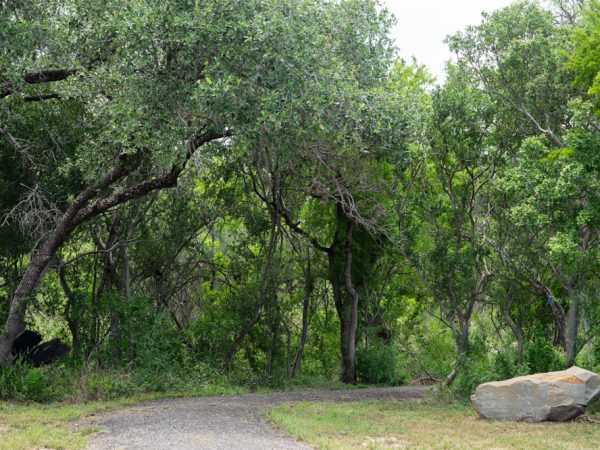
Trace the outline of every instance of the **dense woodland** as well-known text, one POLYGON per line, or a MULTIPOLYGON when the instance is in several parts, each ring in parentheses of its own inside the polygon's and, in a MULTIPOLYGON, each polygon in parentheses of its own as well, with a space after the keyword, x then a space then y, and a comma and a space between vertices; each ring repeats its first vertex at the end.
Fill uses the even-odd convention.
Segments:
POLYGON ((443 383, 458 395, 467 396, 478 382, 577 365, 600 369, 600 1, 521 1, 482 16, 481 22, 446 38, 454 57, 446 66, 446 80, 434 80, 422 64, 402 60, 389 33, 395 19, 375 0, 105 0, 48 0, 36 2, 0 0, 0 397, 54 399, 84 388, 98 395, 118 395, 131 389, 162 390, 220 380, 224 383, 281 386, 293 380, 340 380, 345 383, 401 384, 414 380, 443 383), (60 338, 72 348, 68 357, 39 369, 12 354, 12 342, 26 329, 39 331, 45 339, 60 338))

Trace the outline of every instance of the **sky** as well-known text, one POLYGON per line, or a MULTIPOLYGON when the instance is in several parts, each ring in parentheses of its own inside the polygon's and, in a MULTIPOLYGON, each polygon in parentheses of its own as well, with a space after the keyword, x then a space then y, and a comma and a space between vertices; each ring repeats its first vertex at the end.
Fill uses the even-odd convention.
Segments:
POLYGON ((382 3, 397 17, 397 24, 393 30, 393 34, 400 49, 400 54, 404 59, 409 60, 415 55, 418 62, 427 66, 429 70, 440 82, 444 80, 444 63, 451 55, 443 39, 448 35, 464 29, 466 25, 475 25, 481 23, 481 11, 489 12, 510 4, 514 0, 383 0, 382 3))

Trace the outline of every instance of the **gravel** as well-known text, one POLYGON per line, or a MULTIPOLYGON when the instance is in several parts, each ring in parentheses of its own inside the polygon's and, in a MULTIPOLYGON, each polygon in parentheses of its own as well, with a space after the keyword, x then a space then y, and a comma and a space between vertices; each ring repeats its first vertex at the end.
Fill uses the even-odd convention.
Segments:
POLYGON ((287 402, 311 401, 335 402, 368 399, 393 400, 410 400, 423 398, 427 392, 427 387, 407 387, 356 389, 352 390, 287 392, 263 394, 251 394, 239 396, 200 397, 151 401, 90 417, 79 422, 76 426, 98 426, 102 431, 92 436, 90 449, 168 449, 172 450, 201 449, 308 449, 312 447, 286 436, 265 421, 262 414, 265 408, 287 402))

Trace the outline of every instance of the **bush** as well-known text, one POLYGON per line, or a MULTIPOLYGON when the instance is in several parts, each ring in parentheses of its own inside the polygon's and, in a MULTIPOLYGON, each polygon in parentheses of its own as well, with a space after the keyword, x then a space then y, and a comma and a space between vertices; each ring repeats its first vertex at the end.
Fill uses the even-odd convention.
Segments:
POLYGON ((494 380, 495 375, 485 360, 475 360, 472 358, 467 358, 466 362, 459 372, 450 388, 451 393, 459 400, 464 401, 468 401, 478 385, 482 383, 494 380))
POLYGON ((530 343, 526 343, 524 347, 523 364, 519 366, 516 349, 512 348, 503 349, 494 354, 484 353, 471 354, 467 359, 464 365, 451 386, 450 391, 456 398, 462 401, 468 401, 478 385, 490 381, 503 380, 518 376, 564 369, 564 356, 550 344, 541 340, 537 340, 530 343))
POLYGON ((41 402, 53 400, 55 397, 51 382, 42 368, 31 368, 26 371, 23 378, 22 393, 26 399, 41 402))
POLYGON ((524 348, 524 364, 526 364, 528 368, 528 373, 532 374, 560 370, 564 368, 565 362, 564 355, 558 351, 550 344, 544 340, 536 340, 532 342, 525 343, 524 348))
POLYGON ((87 387, 84 383, 84 389, 88 391, 86 397, 90 397, 94 399, 105 400, 109 400, 131 395, 138 392, 143 391, 143 386, 139 386, 132 382, 131 375, 115 372, 92 373, 86 380, 87 387))
POLYGON ((357 351, 357 359, 356 368, 358 381, 369 384, 377 384, 400 385, 406 383, 407 376, 404 372, 400 371, 398 363, 397 354, 391 346, 382 344, 373 347, 367 351, 361 350, 357 351))
POLYGON ((531 373, 529 367, 525 362, 519 366, 518 361, 518 356, 516 348, 509 348, 500 351, 496 354, 492 362, 492 368, 495 376, 494 380, 505 380, 516 376, 527 375, 531 373))
POLYGON ((4 400, 13 399, 24 401, 46 402, 60 399, 60 394, 55 388, 55 383, 53 379, 52 373, 42 368, 33 367, 20 362, 18 362, 11 366, 3 367, 0 371, 0 399, 4 400))
POLYGON ((454 357, 455 345, 449 330, 436 319, 426 318, 422 326, 415 330, 411 335, 399 340, 400 348, 404 348, 406 357, 399 361, 412 378, 418 378, 424 375, 425 371, 435 377, 441 379, 445 377, 452 369, 454 362, 454 357))

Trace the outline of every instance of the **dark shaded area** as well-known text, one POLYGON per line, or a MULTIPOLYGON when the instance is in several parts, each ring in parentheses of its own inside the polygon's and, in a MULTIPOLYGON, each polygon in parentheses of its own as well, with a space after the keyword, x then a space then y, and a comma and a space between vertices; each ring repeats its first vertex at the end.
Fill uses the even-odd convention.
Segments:
POLYGON ((25 330, 20 334, 14 342, 12 348, 12 352, 15 357, 23 357, 28 358, 30 355, 33 349, 41 343, 42 339, 41 335, 38 332, 30 330, 25 330))
POLYGON ((567 421, 572 420, 581 415, 585 412, 587 405, 565 405, 561 406, 553 407, 547 418, 548 421, 563 422, 567 421))
POLYGON ((36 367, 53 362, 67 355, 71 348, 57 338, 56 338, 39 345, 31 352, 31 361, 36 367))
POLYGON ((30 330, 24 330, 15 341, 12 347, 12 352, 15 357, 20 357, 37 367, 42 365, 51 363, 67 355, 70 351, 70 347, 57 338, 41 343, 42 337, 38 332, 30 330))

